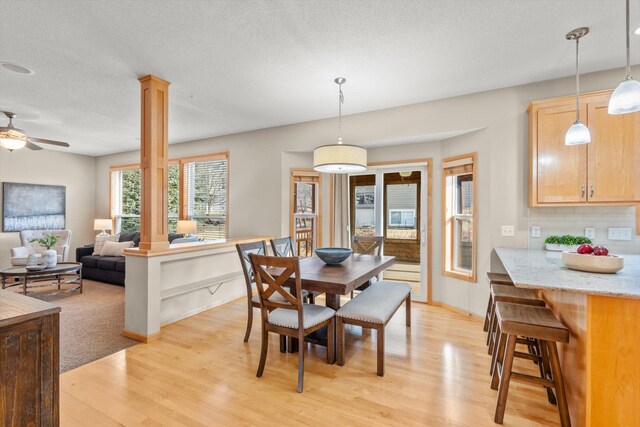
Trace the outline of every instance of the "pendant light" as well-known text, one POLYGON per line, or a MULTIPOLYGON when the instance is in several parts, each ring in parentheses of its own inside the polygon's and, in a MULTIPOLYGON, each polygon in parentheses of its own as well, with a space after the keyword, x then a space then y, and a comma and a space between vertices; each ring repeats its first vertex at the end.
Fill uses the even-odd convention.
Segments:
POLYGON ((338 120, 339 135, 337 144, 333 144, 317 147, 314 151, 314 170, 324 173, 336 173, 341 174, 362 172, 366 170, 367 160, 367 153, 365 149, 361 147, 353 145, 343 144, 342 139, 342 105, 344 102, 344 96, 342 90, 342 85, 346 82, 346 78, 338 77, 334 81, 339 87, 339 122, 338 120))
POLYGON ((609 114, 623 114, 636 112, 640 111, 640 82, 636 81, 631 75, 630 60, 630 11, 629 0, 626 1, 626 76, 622 83, 620 83, 613 93, 610 99, 608 109, 609 114))
POLYGON ((589 130, 580 120, 579 97, 580 90, 579 81, 579 39, 588 34, 590 28, 586 27, 582 27, 571 31, 565 36, 567 40, 576 40, 576 120, 568 130, 565 136, 565 145, 577 145, 591 142, 591 138, 589 130))

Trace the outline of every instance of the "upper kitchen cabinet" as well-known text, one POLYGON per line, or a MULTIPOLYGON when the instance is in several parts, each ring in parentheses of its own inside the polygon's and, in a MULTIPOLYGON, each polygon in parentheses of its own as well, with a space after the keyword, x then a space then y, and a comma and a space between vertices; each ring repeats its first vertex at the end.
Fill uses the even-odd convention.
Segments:
POLYGON ((607 111, 608 103, 612 90, 581 94, 581 120, 590 130, 592 141, 588 144, 569 146, 564 145, 565 134, 575 120, 575 97, 571 96, 535 101, 529 105, 530 172, 529 201, 530 206, 537 206, 634 204, 640 201, 640 113, 621 115, 609 115, 607 111))

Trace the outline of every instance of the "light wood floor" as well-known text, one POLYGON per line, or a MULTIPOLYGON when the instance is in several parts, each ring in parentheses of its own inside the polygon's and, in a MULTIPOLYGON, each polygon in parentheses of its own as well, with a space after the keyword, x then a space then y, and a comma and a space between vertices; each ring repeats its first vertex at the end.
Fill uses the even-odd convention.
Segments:
MULTIPOLYGON (((376 354, 375 332, 362 332, 357 326, 349 330, 346 366, 325 364, 325 348, 312 346, 306 355, 304 393, 296 393, 297 355, 279 354, 277 337, 272 335, 264 377, 255 377, 259 357, 260 335, 256 321, 249 344, 242 343, 247 308, 243 299, 162 328, 162 339, 152 343, 138 345, 61 375, 61 426, 211 426, 264 425, 375 426, 379 425, 424 426, 493 426, 496 392, 489 388, 488 359, 481 322, 443 309, 416 303, 412 305, 413 327, 405 329, 403 307, 387 326, 386 371, 384 379, 375 375, 376 354)), ((558 425, 557 409, 548 403, 543 389, 513 382, 510 392, 504 426, 558 425)), ((530 362, 516 360, 526 368, 530 362)))

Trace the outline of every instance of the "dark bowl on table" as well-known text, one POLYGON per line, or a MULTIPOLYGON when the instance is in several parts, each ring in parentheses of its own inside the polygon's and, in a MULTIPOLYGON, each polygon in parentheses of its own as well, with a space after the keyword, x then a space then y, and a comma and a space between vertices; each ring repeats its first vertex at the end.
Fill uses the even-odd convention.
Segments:
POLYGON ((341 263, 351 256, 353 250, 349 248, 342 248, 336 247, 334 248, 328 247, 324 248, 317 248, 315 251, 316 256, 324 262, 329 265, 336 265, 341 263))

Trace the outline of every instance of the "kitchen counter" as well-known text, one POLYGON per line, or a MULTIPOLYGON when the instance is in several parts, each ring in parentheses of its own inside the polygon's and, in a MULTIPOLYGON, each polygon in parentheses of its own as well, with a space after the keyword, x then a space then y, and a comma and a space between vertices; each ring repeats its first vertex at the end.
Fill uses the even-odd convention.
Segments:
POLYGON ((564 266, 560 253, 537 250, 497 248, 496 253, 516 286, 536 289, 540 296, 570 331, 570 343, 558 343, 559 351, 572 425, 593 427, 610 426, 640 427, 640 344, 640 255, 625 255, 624 268, 616 274, 589 273, 571 270, 564 266))
POLYGON ((494 249, 511 278, 518 287, 562 291, 629 298, 640 298, 640 255, 622 255, 624 259, 624 268, 616 274, 605 274, 591 273, 571 270, 563 265, 561 252, 552 252, 541 250, 518 249, 508 248, 498 248, 494 249))

